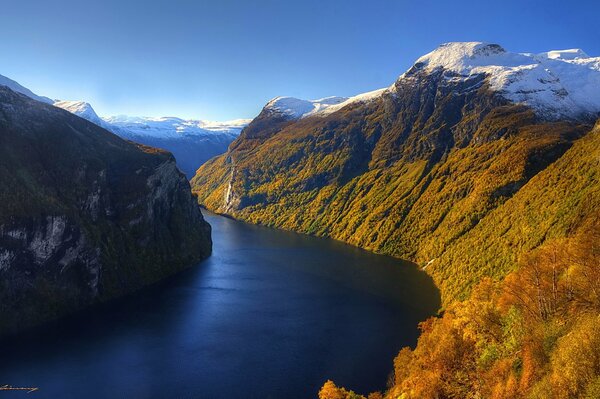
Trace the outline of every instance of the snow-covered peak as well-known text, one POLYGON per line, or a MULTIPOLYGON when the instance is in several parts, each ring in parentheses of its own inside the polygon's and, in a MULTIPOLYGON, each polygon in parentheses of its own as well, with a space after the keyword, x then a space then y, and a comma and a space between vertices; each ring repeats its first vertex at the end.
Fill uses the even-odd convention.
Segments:
MULTIPOLYGON (((509 52, 499 45, 481 42, 452 42, 443 44, 431 52, 419 58, 409 70, 398 79, 400 83, 411 83, 413 78, 420 79, 422 73, 428 74, 441 70, 446 81, 451 83, 485 75, 488 87, 510 101, 530 106, 542 117, 550 120, 565 119, 594 119, 600 115, 600 57, 590 57, 582 49, 555 50, 538 54, 509 52)), ((381 89, 348 98, 342 97, 332 97, 316 100, 304 100, 291 97, 278 97, 268 102, 264 109, 282 114, 293 120, 313 116, 326 116, 352 103, 369 101, 379 97, 388 90, 393 92, 398 87, 395 83, 388 89, 381 89)))
POLYGON ((185 122, 185 120, 181 118, 175 117, 142 117, 125 115, 121 114, 121 115, 110 116, 101 118, 108 123, 117 124, 135 124, 158 123, 163 123, 176 124, 185 122))
POLYGON ((81 101, 57 101, 54 105, 90 121, 120 136, 132 139, 145 137, 149 138, 166 139, 181 138, 187 136, 214 136, 220 134, 231 136, 237 136, 250 121, 249 119, 243 119, 221 122, 198 120, 187 120, 176 117, 141 117, 121 115, 106 117, 99 117, 89 103, 81 101))
POLYGON ((303 100, 292 97, 277 97, 266 104, 265 109, 273 111, 284 115, 292 119, 296 119, 305 118, 311 116, 326 116, 341 109, 350 104, 357 102, 365 102, 379 97, 388 89, 380 89, 364 93, 351 97, 341 97, 335 96, 314 100, 303 100))
POLYGON ((297 119, 315 114, 331 106, 344 102, 348 98, 342 97, 337 97, 333 96, 315 100, 304 100, 292 97, 277 97, 273 99, 266 104, 265 109, 282 114, 293 119, 297 119))
POLYGON ((0 85, 5 86, 14 91, 22 94, 35 100, 43 102, 51 105, 54 101, 47 97, 37 95, 30 90, 13 80, 2 75, 0 75, 0 85))
POLYGON ((509 53, 499 45, 480 42, 453 42, 443 44, 433 51, 419 58, 414 65, 418 68, 423 68, 427 70, 433 70, 437 68, 443 68, 459 74, 468 74, 474 69, 482 67, 501 65, 504 66, 518 66, 529 62, 530 58, 524 55, 519 54, 509 53))
POLYGON ((548 119, 559 119, 563 118, 578 119, 596 118, 600 113, 600 58, 589 57, 586 53, 579 49, 549 51, 541 54, 521 53, 508 52, 498 45, 479 42, 467 42, 463 43, 447 43, 440 46, 434 51, 419 58, 411 69, 400 77, 399 81, 413 79, 415 73, 422 72, 428 73, 443 69, 445 78, 451 81, 458 79, 466 80, 477 75, 486 74, 489 88, 497 92, 505 98, 515 103, 520 103, 530 106, 541 116, 548 119))
POLYGON ((55 101, 54 106, 61 108, 72 113, 90 121, 99 125, 102 125, 102 121, 89 103, 82 101, 55 101))

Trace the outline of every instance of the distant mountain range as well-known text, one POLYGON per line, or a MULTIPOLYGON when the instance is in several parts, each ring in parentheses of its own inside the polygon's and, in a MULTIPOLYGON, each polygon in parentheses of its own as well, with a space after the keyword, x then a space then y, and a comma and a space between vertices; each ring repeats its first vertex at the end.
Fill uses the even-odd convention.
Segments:
POLYGON ((241 131, 251 120, 242 119, 224 122, 215 122, 199 120, 185 120, 174 117, 163 117, 159 118, 141 117, 116 116, 102 119, 104 125, 107 129, 124 138, 151 146, 165 149, 173 153, 181 170, 190 178, 194 175, 199 166, 214 156, 224 153, 231 142, 237 138, 241 131))
POLYGON ((255 223, 331 237, 374 251, 414 260, 425 266, 441 290, 445 303, 467 297, 473 285, 484 276, 501 277, 514 267, 517 257, 549 239, 572 233, 594 216, 600 205, 597 150, 590 144, 599 133, 593 127, 600 114, 600 58, 589 57, 581 49, 554 51, 538 54, 514 54, 495 44, 469 42, 445 44, 420 58, 389 87, 350 98, 334 97, 311 101, 285 97, 273 98, 230 146, 226 153, 205 163, 191 182, 201 204, 212 210, 255 223))
POLYGON ((241 131, 251 120, 244 119, 222 122, 218 122, 199 120, 185 120, 174 117, 132 117, 123 115, 108 117, 99 117, 89 103, 82 101, 71 101, 53 100, 47 97, 37 95, 27 88, 8 78, 0 75, 0 84, 36 100, 55 105, 96 124, 124 138, 143 144, 165 149, 173 153, 181 170, 190 178, 194 175, 198 167, 209 159, 226 151, 229 144, 238 136, 241 131))

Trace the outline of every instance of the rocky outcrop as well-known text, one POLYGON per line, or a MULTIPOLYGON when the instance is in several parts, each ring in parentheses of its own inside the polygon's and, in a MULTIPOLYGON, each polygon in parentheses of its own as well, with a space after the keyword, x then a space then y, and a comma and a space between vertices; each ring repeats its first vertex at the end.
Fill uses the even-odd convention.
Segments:
POLYGON ((208 256, 211 251, 210 226, 205 222, 185 176, 179 171, 171 154, 125 141, 97 126, 66 111, 30 99, 0 86, 0 335, 12 333, 133 291, 183 269, 208 256))

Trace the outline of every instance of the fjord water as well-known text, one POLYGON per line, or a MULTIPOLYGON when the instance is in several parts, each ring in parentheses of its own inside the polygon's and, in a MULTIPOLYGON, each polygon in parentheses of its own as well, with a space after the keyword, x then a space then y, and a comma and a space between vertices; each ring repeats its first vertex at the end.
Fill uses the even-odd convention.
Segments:
POLYGON ((439 306, 439 295, 430 278, 413 264, 374 254, 334 241, 251 225, 203 212, 213 228, 214 253, 211 257, 198 265, 166 281, 120 301, 70 318, 0 344, 0 384, 40 388, 36 393, 0 392, 0 397, 63 398, 315 398, 319 388, 328 378, 357 391, 366 392, 384 388, 393 358, 401 347, 416 344, 418 322, 435 313, 439 306))

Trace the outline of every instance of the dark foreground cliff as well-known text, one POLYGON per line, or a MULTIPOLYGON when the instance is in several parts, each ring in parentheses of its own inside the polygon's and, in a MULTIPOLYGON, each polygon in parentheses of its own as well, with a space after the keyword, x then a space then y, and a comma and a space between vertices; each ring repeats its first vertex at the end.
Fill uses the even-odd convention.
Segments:
POLYGON ((0 335, 5 335, 131 292, 185 268, 211 254, 210 226, 203 218, 185 177, 177 168, 172 154, 125 141, 97 126, 66 111, 32 100, 0 85, 0 335))

